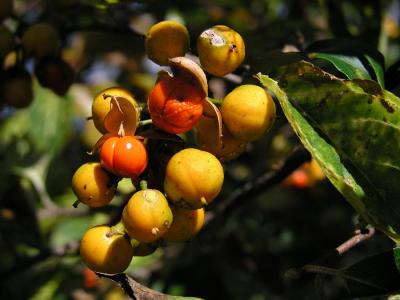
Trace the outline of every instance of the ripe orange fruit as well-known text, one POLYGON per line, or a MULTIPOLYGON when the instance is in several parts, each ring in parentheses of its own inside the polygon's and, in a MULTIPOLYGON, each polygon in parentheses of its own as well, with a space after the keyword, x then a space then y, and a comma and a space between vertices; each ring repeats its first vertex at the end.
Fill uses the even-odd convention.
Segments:
POLYGON ((169 230, 164 234, 163 238, 168 241, 184 241, 188 240, 192 238, 200 231, 204 224, 205 214, 204 208, 194 210, 190 210, 173 206, 171 206, 173 217, 173 221, 171 226, 169 230))
POLYGON ((84 235, 80 244, 80 254, 85 264, 93 271, 103 273, 114 274, 123 272, 129 265, 133 255, 133 249, 128 239, 123 235, 116 233, 111 234, 112 232, 112 228, 108 226, 96 226, 89 229, 84 235))
POLYGON ((170 201, 177 206, 190 209, 196 209, 201 208, 214 200, 219 193, 222 187, 224 176, 223 166, 215 156, 208 152, 192 148, 187 148, 175 154, 169 161, 167 165, 164 183, 164 189, 170 201))
POLYGON ((123 177, 137 178, 145 169, 147 166, 148 158, 146 149, 142 142, 133 136, 126 136, 120 137, 112 136, 103 143, 100 150, 100 157, 102 166, 109 171, 118 176, 123 177))
POLYGON ((161 79, 153 88, 148 98, 148 106, 151 117, 155 126, 165 131, 173 134, 184 133, 193 128, 197 122, 203 111, 203 104, 204 96, 200 90, 190 83, 178 77, 169 78, 161 79))
POLYGON ((140 242, 147 243, 160 239, 170 227, 173 220, 173 216, 171 210, 165 197, 160 191, 152 189, 146 189, 137 192, 132 196, 123 210, 122 221, 129 236, 134 239, 140 242))

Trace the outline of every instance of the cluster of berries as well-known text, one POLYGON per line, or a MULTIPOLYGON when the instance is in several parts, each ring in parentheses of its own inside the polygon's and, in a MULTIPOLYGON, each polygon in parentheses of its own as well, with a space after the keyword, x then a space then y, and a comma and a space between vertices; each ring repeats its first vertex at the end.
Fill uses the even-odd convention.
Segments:
POLYGON ((83 164, 73 175, 72 187, 79 201, 91 207, 100 207, 108 204, 114 197, 119 178, 131 178, 135 186, 141 185, 141 190, 135 192, 124 207, 120 222, 113 226, 97 226, 90 229, 84 234, 80 246, 80 254, 89 268, 97 272, 110 273, 123 272, 129 265, 133 256, 148 255, 156 249, 160 241, 185 241, 194 237, 204 225, 205 207, 217 197, 221 190, 224 178, 223 162, 233 159, 244 151, 246 143, 260 138, 271 126, 275 118, 275 105, 270 95, 263 89, 255 85, 243 85, 236 88, 224 98, 219 108, 208 97, 208 83, 205 71, 213 76, 223 76, 235 70, 244 61, 244 41, 239 34, 227 26, 215 26, 204 31, 198 39, 197 48, 201 66, 185 56, 189 46, 189 33, 185 26, 175 21, 163 21, 152 26, 148 32, 145 43, 147 56, 157 64, 170 67, 171 72, 161 71, 155 85, 148 96, 147 105, 153 128, 173 137, 194 130, 197 135, 198 148, 186 148, 175 152, 169 157, 164 169, 153 176, 162 176, 162 189, 148 188, 146 182, 141 178, 151 162, 149 148, 151 137, 136 135, 137 128, 141 125, 140 120, 142 109, 133 96, 126 90, 114 87, 102 91, 94 99, 92 106, 92 119, 96 127, 103 135, 96 144, 94 152, 99 152, 100 161, 83 164))

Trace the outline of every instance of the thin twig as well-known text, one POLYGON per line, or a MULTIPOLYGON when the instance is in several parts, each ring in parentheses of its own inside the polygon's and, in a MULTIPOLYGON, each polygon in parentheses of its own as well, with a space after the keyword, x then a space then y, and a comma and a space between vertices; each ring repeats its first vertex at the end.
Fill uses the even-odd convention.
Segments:
POLYGON ((346 252, 354 247, 360 243, 371 238, 375 233, 375 228, 371 227, 367 228, 369 229, 363 230, 357 230, 355 231, 355 235, 334 249, 337 251, 338 255, 342 255, 346 252))

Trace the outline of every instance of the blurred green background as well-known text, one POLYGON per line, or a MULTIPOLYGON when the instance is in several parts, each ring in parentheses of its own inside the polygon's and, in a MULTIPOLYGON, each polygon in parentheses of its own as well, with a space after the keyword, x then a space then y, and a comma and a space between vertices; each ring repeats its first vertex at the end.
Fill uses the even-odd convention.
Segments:
MULTIPOLYGON (((100 136, 91 122, 86 120, 90 115, 93 96, 104 88, 118 85, 129 89, 143 104, 160 68, 145 57, 143 35, 153 23, 166 19, 175 19, 186 25, 191 35, 191 51, 196 55, 196 37, 212 25, 222 24, 230 26, 242 35, 246 43, 246 57, 244 65, 235 72, 236 77, 225 79, 210 77, 211 96, 221 98, 238 84, 236 79, 255 83, 252 75, 261 71, 269 75, 281 62, 278 53, 303 50, 318 39, 350 39, 362 41, 383 54, 387 68, 400 59, 399 37, 400 5, 398 1, 263 0, 175 1, 25 0, 14 0, 14 17, 6 19, 4 23, 18 38, 31 24, 44 21, 52 24, 60 34, 63 42, 62 57, 76 73, 74 83, 63 98, 41 86, 34 77, 34 102, 27 108, 17 110, 4 105, 0 113, 0 299, 78 299, 127 299, 115 283, 106 279, 100 279, 86 269, 78 254, 79 239, 90 226, 118 221, 122 206, 134 189, 129 180, 119 183, 118 195, 108 207, 90 210, 83 205, 76 209, 72 207, 75 197, 71 189, 71 176, 82 163, 99 159, 87 154, 100 136)), ((194 296, 209 299, 338 299, 351 298, 352 294, 338 276, 318 277, 317 281, 310 275, 295 279, 287 275, 288 270, 316 261, 352 235, 357 219, 355 212, 329 182, 318 177, 318 173, 305 166, 283 183, 246 198, 230 213, 214 214, 212 210, 245 184, 274 169, 287 158, 299 142, 279 109, 278 118, 272 130, 259 141, 251 143, 238 159, 225 164, 225 181, 222 193, 207 209, 209 218, 217 220, 204 228, 192 242, 166 244, 149 257, 134 259, 126 273, 150 288, 174 295, 194 296)), ((393 242, 378 232, 374 238, 329 263, 332 268, 340 268, 355 262, 362 257, 390 249, 393 242)), ((33 74, 34 62, 26 58, 24 68, 33 74)), ((397 73, 391 77, 393 90, 397 85, 397 73)), ((4 61, 4 66, 14 60, 12 52, 4 61)), ((192 136, 188 135, 187 142, 191 146, 192 136)), ((368 290, 357 295, 371 295, 368 290)))

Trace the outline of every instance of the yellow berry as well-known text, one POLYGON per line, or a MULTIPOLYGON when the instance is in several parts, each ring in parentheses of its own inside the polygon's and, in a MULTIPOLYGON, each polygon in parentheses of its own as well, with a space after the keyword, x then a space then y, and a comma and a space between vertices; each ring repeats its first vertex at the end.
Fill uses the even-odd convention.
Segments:
POLYGON ((168 20, 157 23, 150 28, 146 36, 145 44, 146 52, 149 58, 159 65, 169 65, 169 59, 175 57, 184 56, 189 47, 189 33, 185 26, 175 21, 168 20))

